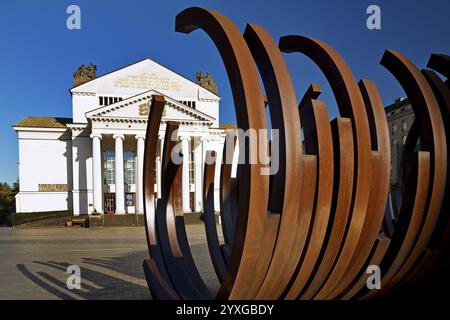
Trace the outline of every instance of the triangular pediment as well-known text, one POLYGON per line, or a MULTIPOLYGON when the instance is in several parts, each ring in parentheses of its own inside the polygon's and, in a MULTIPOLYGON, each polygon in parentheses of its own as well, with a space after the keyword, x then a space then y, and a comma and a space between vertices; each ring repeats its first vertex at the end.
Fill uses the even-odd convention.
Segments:
POLYGON ((215 101, 219 101, 220 97, 185 77, 154 61, 148 58, 117 70, 98 77, 81 85, 75 87, 70 90, 72 94, 77 94, 96 93, 98 96, 112 94, 116 96, 130 97, 149 90, 156 90, 168 96, 179 99, 183 97, 193 97, 200 99, 215 101))
POLYGON ((115 103, 108 106, 101 107, 86 113, 86 118, 91 120, 100 119, 124 119, 141 121, 148 119, 152 98, 153 95, 161 95, 166 99, 166 104, 163 116, 163 121, 192 122, 196 122, 213 123, 215 119, 205 114, 167 96, 155 90, 150 90, 145 92, 121 101, 115 103))

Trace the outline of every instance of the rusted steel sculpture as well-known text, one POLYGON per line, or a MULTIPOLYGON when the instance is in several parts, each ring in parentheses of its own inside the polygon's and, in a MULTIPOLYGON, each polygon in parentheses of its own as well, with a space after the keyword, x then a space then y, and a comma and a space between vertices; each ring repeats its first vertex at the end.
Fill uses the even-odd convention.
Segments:
MULTIPOLYGON (((432 54, 427 69, 421 71, 399 52, 386 51, 380 63, 402 84, 417 118, 406 139, 404 160, 405 190, 389 190, 390 166, 390 142, 387 122, 382 100, 374 83, 365 79, 357 82, 344 60, 333 48, 319 40, 296 35, 282 37, 278 45, 264 28, 252 24, 248 25, 243 35, 228 18, 214 11, 190 7, 176 16, 176 31, 186 33, 202 28, 215 44, 222 58, 230 80, 239 129, 267 130, 265 104, 269 107, 272 129, 279 130, 279 170, 272 176, 261 174, 262 164, 250 162, 250 143, 266 149, 272 145, 268 138, 260 135, 254 140, 238 140, 241 159, 236 178, 231 178, 231 162, 214 163, 214 151, 207 152, 203 183, 204 221, 210 257, 221 285, 215 297, 219 299, 367 299, 383 296, 410 285, 428 273, 450 266, 450 176, 448 170, 450 127, 450 56, 432 54), (322 90, 318 84, 312 84, 299 103, 282 52, 299 52, 311 59, 323 72, 330 84, 339 107, 340 116, 330 122, 326 103, 318 99, 322 90), (223 244, 217 233, 213 191, 215 165, 221 167, 220 198, 223 244), (370 291, 366 287, 368 265, 380 265, 382 278, 381 289, 370 291), (394 206, 395 220, 386 208, 389 192, 394 199, 401 199, 398 208, 394 206), (263 82, 266 99, 260 84, 259 74, 263 82), (448 79, 444 82, 437 72, 448 79)), ((181 204, 180 167, 171 160, 174 154, 183 158, 172 138, 178 124, 170 122, 166 124, 162 164, 161 199, 156 200, 153 186, 157 139, 165 102, 163 96, 153 96, 147 131, 144 172, 145 210, 146 228, 150 259, 144 261, 145 276, 154 299, 210 299, 214 297, 203 281, 195 265, 188 243, 181 204)), ((236 144, 236 137, 227 133, 225 146, 236 144)))

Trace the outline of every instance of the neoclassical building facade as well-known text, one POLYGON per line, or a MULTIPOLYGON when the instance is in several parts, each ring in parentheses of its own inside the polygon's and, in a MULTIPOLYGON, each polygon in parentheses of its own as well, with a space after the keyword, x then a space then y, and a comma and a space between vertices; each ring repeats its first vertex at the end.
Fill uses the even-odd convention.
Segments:
MULTIPOLYGON (((160 127, 160 136, 157 148, 159 152, 156 169, 155 193, 160 194, 160 156, 164 141, 164 130, 166 121, 177 121, 180 125, 178 133, 183 155, 182 173, 183 195, 183 212, 202 211, 201 186, 204 156, 207 150, 217 151, 217 161, 220 161, 225 133, 219 126, 219 97, 210 90, 149 59, 141 61, 99 77, 78 70, 86 79, 75 74, 75 85, 70 91, 72 99, 72 118, 42 117, 27 117, 12 126, 18 135, 19 151, 19 175, 20 191, 16 197, 16 212, 73 211, 74 215, 83 215, 95 213, 114 214, 126 214, 143 213, 143 169, 145 136, 152 95, 157 94, 163 95, 167 101, 160 127)), ((215 181, 217 186, 220 178, 220 167, 217 165, 215 181)), ((216 192, 216 209, 218 210, 218 192, 216 192)))

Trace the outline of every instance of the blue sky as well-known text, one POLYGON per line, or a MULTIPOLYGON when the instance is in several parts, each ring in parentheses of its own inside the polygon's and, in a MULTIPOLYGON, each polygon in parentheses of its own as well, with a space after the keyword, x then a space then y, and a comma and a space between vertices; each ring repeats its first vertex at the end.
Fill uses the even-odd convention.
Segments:
MULTIPOLYGON (((14 182, 18 175, 17 165, 18 159, 17 137, 11 126, 26 116, 56 116, 71 117, 71 98, 69 92, 72 82, 72 74, 80 64, 96 63, 100 75, 142 59, 148 57, 192 79, 198 69, 210 72, 219 84, 219 94, 222 98, 220 117, 221 123, 230 123, 235 121, 233 104, 228 79, 218 53, 211 41, 203 32, 199 31, 187 35, 174 32, 175 15, 191 5, 214 9, 228 15, 242 32, 247 22, 261 24, 277 39, 282 35, 299 34, 320 39, 332 45, 347 61, 357 78, 371 79, 375 81, 387 106, 404 93, 387 70, 380 66, 379 62, 385 49, 394 49, 403 53, 419 66, 424 66, 432 52, 450 54, 450 42, 448 36, 450 29, 450 0, 409 1, 403 0, 345 0, 341 1, 263 0, 141 0, 76 0, 70 1, 58 0, 24 1, 0 1, 0 39, 2 44, 0 54, 0 139, 1 143, 0 172, 0 181, 14 182), (81 7, 82 30, 71 30, 66 29, 66 9, 71 3, 81 7), (381 7, 381 30, 367 30, 366 25, 366 9, 371 3, 381 7)), ((299 54, 286 54, 286 58, 299 98, 311 82, 320 82, 324 91, 322 99, 329 103, 330 119, 337 115, 334 99, 322 74, 307 58, 299 54)))

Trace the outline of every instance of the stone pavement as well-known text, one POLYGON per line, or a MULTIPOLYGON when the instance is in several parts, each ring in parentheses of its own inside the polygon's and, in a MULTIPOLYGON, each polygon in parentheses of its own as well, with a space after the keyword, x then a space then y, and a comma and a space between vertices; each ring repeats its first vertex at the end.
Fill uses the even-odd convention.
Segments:
MULTIPOLYGON (((116 299, 120 300, 129 299, 151 299, 142 268, 142 262, 148 255, 145 239, 145 231, 143 227, 100 228, 99 229, 69 228, 14 229, 0 226, 0 299, 116 299), (81 290, 69 290, 66 285, 66 280, 69 275, 66 271, 69 265, 78 265, 81 269, 81 290)), ((218 289, 218 283, 209 257, 203 225, 187 225, 187 229, 192 252, 200 272, 209 288, 214 291, 218 289)))

